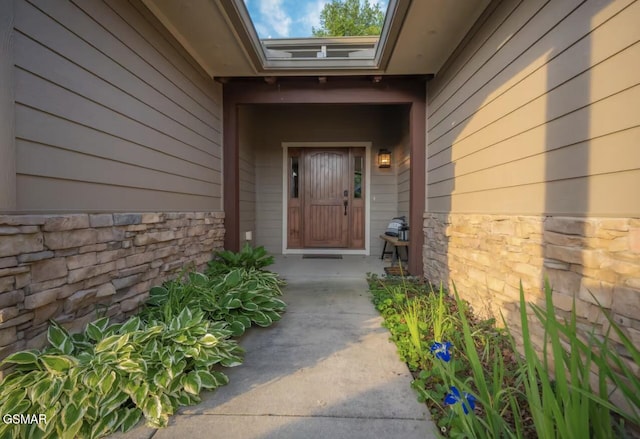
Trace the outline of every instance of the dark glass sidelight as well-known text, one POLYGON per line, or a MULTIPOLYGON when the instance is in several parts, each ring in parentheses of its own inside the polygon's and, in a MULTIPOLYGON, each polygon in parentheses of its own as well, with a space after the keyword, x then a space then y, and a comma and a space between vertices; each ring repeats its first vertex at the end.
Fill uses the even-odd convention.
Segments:
POLYGON ((291 157, 290 170, 290 198, 299 198, 299 161, 298 157, 291 157))
POLYGON ((355 156, 354 159, 354 191, 353 196, 356 200, 362 198, 363 168, 363 156, 355 156))

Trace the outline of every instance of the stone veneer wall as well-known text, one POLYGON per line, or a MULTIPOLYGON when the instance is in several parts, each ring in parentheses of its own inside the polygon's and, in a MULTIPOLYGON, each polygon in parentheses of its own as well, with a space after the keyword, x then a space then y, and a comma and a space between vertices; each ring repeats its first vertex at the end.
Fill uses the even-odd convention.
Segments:
POLYGON ((184 213, 135 213, 40 215, 0 215, 0 358, 25 348, 39 348, 45 344, 48 319, 55 319, 73 332, 82 330, 87 323, 96 318, 96 308, 104 304, 107 315, 117 320, 134 312, 147 295, 150 288, 161 283, 187 265, 194 264, 199 269, 203 269, 214 251, 222 248, 224 236, 224 214, 220 212, 184 213))
MULTIPOLYGON (((519 333, 519 284, 521 280, 529 301, 541 304, 544 276, 548 277, 554 291, 554 304, 560 312, 570 311, 575 296, 578 322, 586 332, 594 326, 603 333, 607 328, 607 321, 601 314, 590 292, 611 312, 614 319, 625 328, 636 346, 640 346, 640 218, 588 218, 455 214, 424 214, 425 244, 423 254, 425 277, 433 283, 449 283, 453 281, 462 297, 471 303, 475 311, 484 316, 494 316, 501 322, 500 312, 508 319, 510 327, 519 333)), ((542 331, 540 327, 532 327, 532 334, 539 342, 542 331)))

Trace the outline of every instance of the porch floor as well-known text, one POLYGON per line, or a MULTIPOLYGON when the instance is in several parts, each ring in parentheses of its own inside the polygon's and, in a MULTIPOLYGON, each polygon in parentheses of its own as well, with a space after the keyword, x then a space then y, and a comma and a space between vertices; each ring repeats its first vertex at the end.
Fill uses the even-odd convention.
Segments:
POLYGON ((184 408, 172 418, 168 427, 157 431, 140 426, 125 435, 117 434, 111 437, 160 439, 173 437, 242 439, 257 438, 408 438, 435 438, 435 427, 431 422, 425 405, 417 402, 415 394, 410 388, 411 376, 406 365, 400 361, 386 329, 381 327, 381 318, 373 306, 367 289, 366 272, 383 273, 383 263, 376 257, 346 256, 342 260, 320 259, 305 259, 297 256, 278 256, 272 269, 282 275, 288 283, 283 296, 288 308, 281 321, 268 328, 253 328, 238 341, 246 350, 245 363, 239 367, 226 370, 231 383, 213 392, 203 394, 203 401, 198 405, 184 408))

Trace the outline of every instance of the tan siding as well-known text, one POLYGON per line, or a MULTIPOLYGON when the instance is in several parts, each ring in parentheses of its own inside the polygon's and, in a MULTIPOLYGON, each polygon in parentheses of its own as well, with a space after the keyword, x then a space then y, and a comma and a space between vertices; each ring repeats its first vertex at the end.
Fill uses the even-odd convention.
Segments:
MULTIPOLYGON (((77 41, 75 36, 68 37, 56 27, 52 28, 46 25, 46 21, 37 16, 29 17, 30 20, 39 19, 38 24, 47 29, 47 42, 63 38, 67 49, 82 49, 88 46, 96 52, 96 58, 83 56, 81 65, 86 65, 89 70, 95 66, 109 67, 113 61, 135 77, 135 83, 141 82, 148 84, 180 107, 186 109, 207 124, 219 123, 221 116, 221 109, 211 105, 212 100, 220 103, 219 95, 210 85, 197 88, 193 82, 205 84, 210 80, 202 81, 202 75, 186 63, 184 51, 177 50, 172 46, 161 42, 168 37, 168 32, 159 32, 147 25, 149 20, 155 20, 138 12, 127 2, 120 0, 110 3, 117 7, 119 15, 128 10, 126 15, 129 21, 125 21, 100 0, 92 0, 55 4, 47 0, 30 0, 31 3, 48 15, 61 27, 80 37, 77 41)), ((70 53, 63 51, 63 55, 73 59, 70 53)), ((138 5, 139 9, 144 10, 143 5, 138 5)))
POLYGON ((50 210, 140 210, 142 205, 147 210, 221 210, 221 87, 204 76, 159 26, 140 4, 119 1, 108 4, 98 0, 58 3, 18 0, 16 4, 16 124, 19 209, 27 211, 50 210), (88 188, 96 188, 106 198, 97 206, 89 198, 88 188), (65 187, 67 191, 43 196, 51 189, 38 186, 65 187), (139 205, 130 200, 144 198, 139 205))
MULTIPOLYGON (((636 170, 572 179, 549 182, 545 184, 533 184, 508 187, 461 194, 456 201, 465 208, 466 213, 487 213, 487 206, 495 205, 495 199, 509 200, 511 211, 521 215, 528 215, 535 212, 543 212, 546 208, 545 198, 550 192, 554 194, 560 207, 550 214, 562 216, 572 215, 581 209, 585 200, 575 194, 581 194, 584 190, 585 185, 590 186, 587 201, 593 211, 604 212, 603 216, 621 216, 636 217, 640 211, 640 203, 636 195, 640 180, 640 171, 636 170), (622 199, 624 206, 620 206, 622 199)), ((432 197, 428 203, 432 212, 441 212, 448 208, 449 202, 448 197, 432 197)), ((589 213, 581 213, 576 216, 585 216, 589 213)))
POLYGON ((219 183, 206 182, 132 165, 125 163, 68 151, 58 148, 30 142, 17 140, 17 174, 48 177, 105 184, 110 184, 113 180, 113 175, 118 177, 118 185, 126 187, 133 187, 205 196, 219 189, 219 183))
POLYGON ((132 211, 136 212, 153 211, 153 207, 158 204, 158 197, 178 211, 189 211, 189 206, 198 205, 206 205, 210 197, 137 188, 121 186, 100 184, 18 174, 18 187, 23 188, 18 194, 18 205, 38 205, 38 210, 50 212, 68 212, 69 208, 61 207, 60 200, 61 194, 72 199, 73 203, 83 206, 81 210, 93 212, 107 211, 132 211))
POLYGON ((32 142, 44 144, 88 155, 157 170, 170 174, 179 175, 206 182, 214 178, 217 183, 220 179, 219 175, 212 176, 212 168, 204 166, 197 162, 187 160, 183 157, 176 156, 144 145, 140 145, 114 135, 99 131, 87 126, 25 106, 19 105, 16 109, 16 136, 21 139, 27 139, 32 142), (91 142, 85 142, 87 138, 91 138, 91 142))
MULTIPOLYGON (((588 52, 593 66, 604 61, 638 41, 638 28, 635 24, 634 14, 617 14, 593 30, 589 37, 585 36, 576 20, 586 18, 582 7, 566 19, 568 27, 557 27, 528 49, 529 53, 549 53, 548 44, 553 44, 553 53, 550 57, 541 55, 533 61, 526 53, 508 65, 505 69, 464 101, 464 105, 460 105, 451 113, 447 113, 445 109, 438 111, 439 115, 455 122, 453 126, 430 119, 430 135, 434 141, 443 135, 453 133, 457 136, 463 137, 506 115, 538 97, 545 94, 547 89, 551 89, 587 70, 588 67, 574 61, 588 52), (592 42, 607 39, 607 44, 596 44, 594 48, 592 42), (474 117, 467 123, 463 124, 470 116, 474 117), (492 90, 488 93, 482 93, 483 89, 492 90), (460 127, 465 128, 463 133, 460 127)), ((640 7, 637 3, 630 7, 636 9, 640 7)), ((631 74, 627 69, 621 69, 631 74)))
POLYGON ((438 77, 428 85, 428 210, 434 212, 466 212, 586 215, 628 215, 640 212, 640 198, 629 199, 627 185, 640 188, 640 77, 636 74, 640 66, 640 4, 621 1, 607 5, 592 0, 577 7, 572 2, 549 2, 538 10, 532 2, 524 2, 512 11, 510 1, 499 6, 476 33, 490 35, 479 49, 472 40, 458 55, 465 62, 449 61, 448 73, 438 77))
POLYGON ((409 219, 410 205, 410 151, 409 128, 409 116, 408 111, 402 111, 396 113, 397 123, 401 130, 398 138, 395 144, 395 157, 397 173, 397 207, 399 216, 405 216, 409 219))

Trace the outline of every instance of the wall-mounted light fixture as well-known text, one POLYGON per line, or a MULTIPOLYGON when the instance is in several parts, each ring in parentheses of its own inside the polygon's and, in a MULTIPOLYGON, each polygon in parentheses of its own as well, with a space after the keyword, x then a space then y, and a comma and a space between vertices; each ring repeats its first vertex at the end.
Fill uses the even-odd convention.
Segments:
POLYGON ((390 168, 391 166, 391 153, 389 150, 385 149, 381 149, 378 153, 378 167, 381 168, 390 168))

